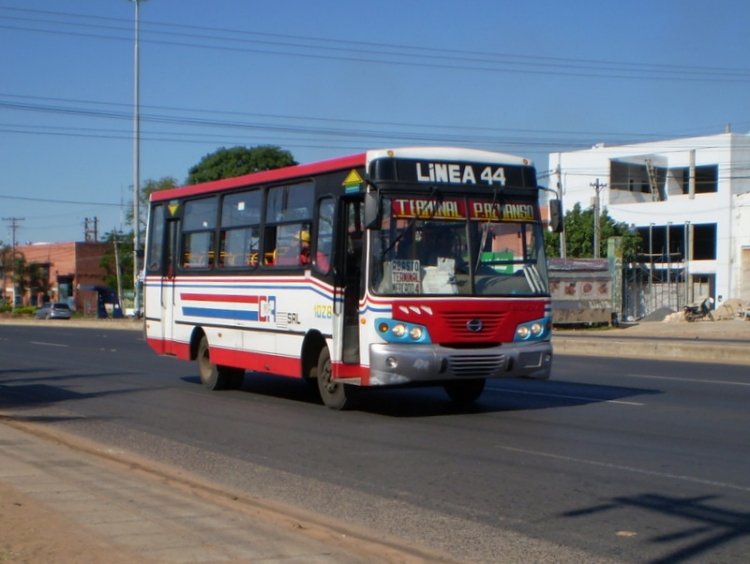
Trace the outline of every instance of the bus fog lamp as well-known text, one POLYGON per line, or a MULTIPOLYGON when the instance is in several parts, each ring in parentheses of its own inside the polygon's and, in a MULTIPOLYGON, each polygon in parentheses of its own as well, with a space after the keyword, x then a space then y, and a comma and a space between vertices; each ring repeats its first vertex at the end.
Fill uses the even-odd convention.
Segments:
POLYGON ((390 356, 385 359, 385 364, 387 368, 392 369, 396 369, 398 366, 398 362, 397 358, 390 356))

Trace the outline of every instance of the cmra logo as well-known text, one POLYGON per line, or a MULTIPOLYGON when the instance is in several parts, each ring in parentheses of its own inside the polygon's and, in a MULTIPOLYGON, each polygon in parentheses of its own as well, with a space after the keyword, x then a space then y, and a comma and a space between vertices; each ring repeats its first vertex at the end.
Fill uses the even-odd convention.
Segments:
POLYGON ((261 296, 259 299, 259 313, 258 318, 260 322, 264 322, 275 323, 276 319, 276 300, 275 296, 261 296))

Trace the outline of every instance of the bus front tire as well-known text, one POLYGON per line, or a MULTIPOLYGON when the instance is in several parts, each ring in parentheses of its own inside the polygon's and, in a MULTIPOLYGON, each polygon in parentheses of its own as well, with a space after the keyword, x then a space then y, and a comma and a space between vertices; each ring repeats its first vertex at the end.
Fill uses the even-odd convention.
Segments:
POLYGON ((452 381, 444 384, 444 389, 451 400, 456 404, 460 406, 468 406, 475 402, 481 395, 484 389, 486 381, 483 377, 479 379, 461 380, 452 381))
POLYGON ((332 379, 332 374, 330 357, 330 353, 327 347, 324 347, 319 354, 317 366, 317 379, 319 394, 325 406, 331 409, 338 410, 344 410, 350 403, 350 399, 348 395, 350 392, 345 384, 336 381, 332 379))

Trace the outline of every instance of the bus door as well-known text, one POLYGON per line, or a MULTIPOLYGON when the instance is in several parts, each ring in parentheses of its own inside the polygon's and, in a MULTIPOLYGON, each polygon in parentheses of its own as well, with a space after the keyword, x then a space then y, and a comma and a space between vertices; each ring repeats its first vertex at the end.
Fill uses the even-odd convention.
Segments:
POLYGON ((174 332, 175 312, 177 300, 175 284, 176 267, 179 261, 178 246, 181 223, 180 218, 167 218, 165 231, 164 266, 162 273, 160 294, 162 326, 162 337, 164 345, 164 354, 175 354, 174 332))
POLYGON ((362 294, 363 250, 363 200, 359 198, 354 200, 344 199, 342 207, 342 217, 338 224, 343 231, 340 238, 343 246, 340 282, 344 285, 342 314, 343 320, 342 361, 347 364, 356 364, 360 362, 359 302, 362 294))
POLYGON ((161 204, 155 205, 151 210, 149 221, 145 268, 148 281, 145 287, 145 312, 147 323, 147 336, 161 354, 174 354, 173 333, 175 298, 175 270, 178 259, 178 238, 181 224, 178 205, 170 203, 169 205, 161 204))

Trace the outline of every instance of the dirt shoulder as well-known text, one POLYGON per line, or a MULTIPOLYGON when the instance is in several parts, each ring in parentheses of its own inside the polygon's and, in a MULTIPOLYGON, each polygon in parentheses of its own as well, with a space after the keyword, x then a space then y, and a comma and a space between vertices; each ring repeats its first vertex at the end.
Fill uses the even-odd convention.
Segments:
POLYGON ((128 553, 106 542, 100 537, 90 533, 70 520, 66 515, 53 510, 0 480, 0 563, 33 563, 37 562, 58 563, 100 563, 123 564, 135 561, 136 555, 128 553))

